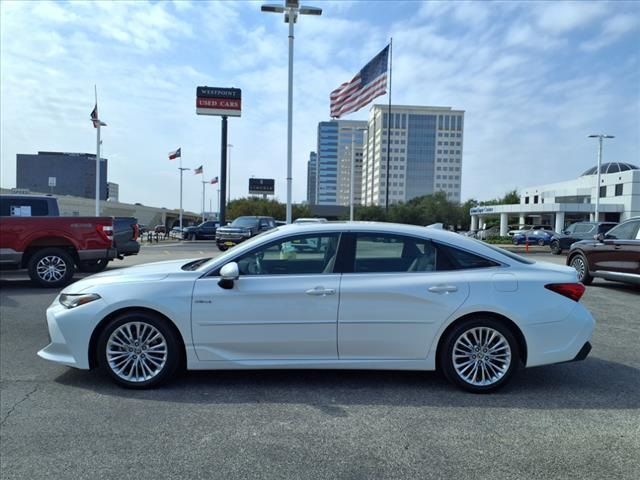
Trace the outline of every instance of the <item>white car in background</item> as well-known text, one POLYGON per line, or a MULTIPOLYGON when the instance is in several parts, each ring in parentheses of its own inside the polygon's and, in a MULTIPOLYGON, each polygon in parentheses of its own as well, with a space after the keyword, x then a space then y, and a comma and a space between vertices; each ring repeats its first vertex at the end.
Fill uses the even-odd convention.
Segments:
POLYGON ((508 252, 447 231, 416 226, 376 223, 317 223, 281 227, 268 231, 213 259, 177 260, 109 271, 83 279, 63 290, 46 312, 51 342, 38 353, 44 359, 82 369, 101 367, 122 387, 149 388, 172 378, 181 364, 192 370, 289 368, 439 370, 455 385, 472 392, 490 392, 504 385, 522 364, 527 367, 584 359, 589 352, 594 319, 578 301, 584 291, 572 267, 535 263, 508 252), (310 239, 319 247, 312 251, 296 251, 289 246, 310 239))

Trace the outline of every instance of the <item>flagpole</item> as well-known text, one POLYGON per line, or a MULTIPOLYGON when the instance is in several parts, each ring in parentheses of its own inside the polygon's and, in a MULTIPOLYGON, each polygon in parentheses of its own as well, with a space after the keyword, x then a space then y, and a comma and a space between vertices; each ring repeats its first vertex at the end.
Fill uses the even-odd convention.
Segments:
MULTIPOLYGON (((100 216, 100 153, 101 141, 100 137, 101 131, 101 123, 99 119, 99 114, 97 113, 98 119, 97 124, 96 165, 96 173, 95 208, 95 215, 96 217, 100 216)), ((96 112, 97 112, 97 85, 94 85, 95 100, 96 112)))
MULTIPOLYGON (((390 181, 389 183, 390 171, 390 146, 391 128, 390 130, 391 122, 391 109, 392 87, 392 39, 391 37, 389 47, 389 86, 388 107, 387 130, 387 152, 386 175, 386 194, 385 211, 389 212, 388 211, 389 203, 389 189, 390 181)), ((384 133, 384 128, 382 130, 384 133)))
POLYGON ((209 182, 202 180, 202 221, 205 222, 205 184, 209 182))

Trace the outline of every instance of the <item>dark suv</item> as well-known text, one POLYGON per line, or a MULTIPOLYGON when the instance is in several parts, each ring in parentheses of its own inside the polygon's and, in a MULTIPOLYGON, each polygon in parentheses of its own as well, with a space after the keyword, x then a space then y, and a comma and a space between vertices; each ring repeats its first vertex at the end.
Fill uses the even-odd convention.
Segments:
POLYGON ((225 251, 230 247, 238 244, 262 232, 275 228, 276 224, 274 218, 263 216, 242 216, 237 218, 229 226, 219 227, 216 231, 216 242, 218 247, 221 251, 225 251))
POLYGON ((596 235, 596 239, 576 242, 571 246, 567 259, 567 265, 573 266, 578 274, 578 280, 587 285, 591 283, 594 277, 598 277, 608 280, 632 283, 640 285, 640 217, 635 217, 618 225, 607 232, 596 235))
POLYGON ((563 250, 567 250, 575 242, 582 240, 592 240, 596 234, 603 234, 607 232, 612 228, 618 224, 614 222, 578 222, 572 224, 560 233, 553 236, 549 244, 552 253, 557 255, 561 254, 563 250))
POLYGON ((220 226, 219 222, 215 221, 206 221, 196 226, 187 227, 183 229, 183 238, 191 240, 208 239, 216 239, 216 229, 220 226))

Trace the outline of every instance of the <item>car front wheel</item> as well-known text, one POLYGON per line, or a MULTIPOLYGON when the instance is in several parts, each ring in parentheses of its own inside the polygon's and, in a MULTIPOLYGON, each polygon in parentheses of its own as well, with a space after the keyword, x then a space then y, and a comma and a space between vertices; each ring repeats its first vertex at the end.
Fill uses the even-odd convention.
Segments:
POLYGON ((120 316, 111 321, 102 332, 98 340, 99 364, 115 382, 126 388, 141 389, 155 387, 169 380, 175 373, 179 365, 179 344, 174 333, 163 318, 145 312, 131 312, 120 316))
POLYGON ((496 390, 505 385, 519 367, 520 359, 518 344, 512 332, 501 322, 493 318, 476 318, 465 321, 456 327, 447 335, 440 353, 439 365, 446 378, 452 383, 463 389, 473 393, 488 393, 496 390))
POLYGON ((570 265, 576 270, 579 282, 581 282, 586 285, 590 285, 594 278, 590 275, 588 267, 588 263, 585 257, 581 254, 577 254, 571 259, 570 265))

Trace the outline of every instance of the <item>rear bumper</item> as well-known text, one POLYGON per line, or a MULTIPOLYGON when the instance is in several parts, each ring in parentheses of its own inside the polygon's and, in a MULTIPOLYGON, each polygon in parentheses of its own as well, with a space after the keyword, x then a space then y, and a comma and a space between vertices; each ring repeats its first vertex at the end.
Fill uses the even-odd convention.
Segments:
POLYGON ((114 259, 118 253, 116 248, 109 248, 107 249, 78 250, 78 258, 80 261, 99 260, 104 260, 102 259, 110 260, 114 259))

